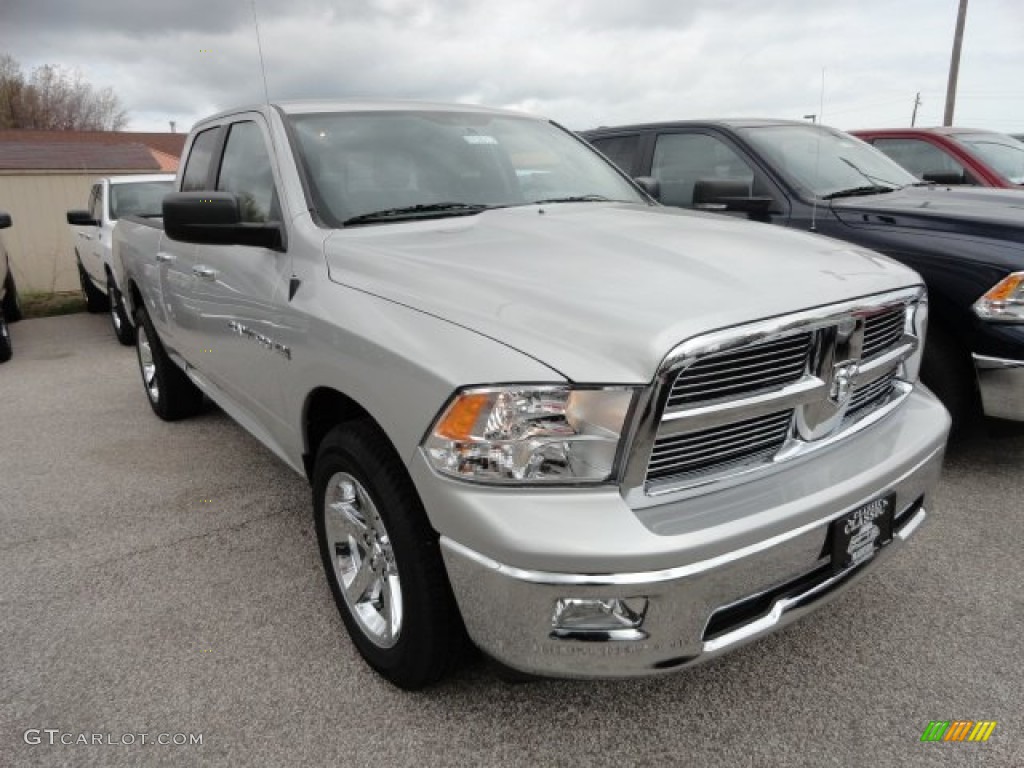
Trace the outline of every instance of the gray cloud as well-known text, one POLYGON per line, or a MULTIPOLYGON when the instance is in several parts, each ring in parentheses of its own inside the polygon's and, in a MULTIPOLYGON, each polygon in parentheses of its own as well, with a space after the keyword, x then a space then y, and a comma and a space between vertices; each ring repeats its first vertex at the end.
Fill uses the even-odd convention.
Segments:
MULTIPOLYGON (((864 0, 853 6, 797 0, 565 0, 557 5, 547 0, 372 0, 342 4, 307 0, 257 0, 270 94, 274 99, 367 97, 479 102, 539 111, 574 127, 685 117, 752 115, 795 117, 824 112, 826 121, 845 127, 907 123, 914 94, 922 90, 921 121, 939 122, 956 4, 931 0, 864 0), (820 103, 822 70, 826 70, 824 109, 820 103)), ((0 46, 27 65, 54 63, 80 68, 93 83, 113 86, 131 112, 134 127, 164 127, 171 118, 182 128, 208 112, 264 98, 249 0, 191 0, 154 4, 125 0, 97 0, 79 5, 40 0, 8 0, 0 14, 0 46)), ((976 0, 970 5, 957 121, 1006 130, 1024 130, 1024 100, 1013 89, 1024 59, 1017 37, 1024 24, 1024 5, 1017 0, 976 0)))

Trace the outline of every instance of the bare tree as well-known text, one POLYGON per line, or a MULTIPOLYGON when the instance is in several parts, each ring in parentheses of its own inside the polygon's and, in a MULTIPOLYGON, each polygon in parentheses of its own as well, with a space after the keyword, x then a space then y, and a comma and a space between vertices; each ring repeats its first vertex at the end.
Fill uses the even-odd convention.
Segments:
POLYGON ((127 123, 127 114, 112 88, 96 89, 84 80, 80 72, 53 65, 45 65, 35 68, 27 78, 17 61, 9 55, 0 53, 0 129, 89 130, 122 130, 127 123))

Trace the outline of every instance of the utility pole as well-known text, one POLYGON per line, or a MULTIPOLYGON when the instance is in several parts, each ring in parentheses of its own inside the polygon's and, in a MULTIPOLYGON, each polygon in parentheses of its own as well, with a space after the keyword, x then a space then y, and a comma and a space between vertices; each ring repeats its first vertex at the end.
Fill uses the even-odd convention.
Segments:
POLYGON ((948 81, 943 126, 952 126, 959 66, 968 0, 960 0, 948 81))
POLYGON ((916 116, 918 108, 922 103, 920 96, 920 92, 917 92, 914 101, 911 123, 911 127, 914 127, 916 124, 916 116))
POLYGON ((807 114, 802 117, 811 121, 811 123, 816 123, 817 118, 817 114, 807 114))

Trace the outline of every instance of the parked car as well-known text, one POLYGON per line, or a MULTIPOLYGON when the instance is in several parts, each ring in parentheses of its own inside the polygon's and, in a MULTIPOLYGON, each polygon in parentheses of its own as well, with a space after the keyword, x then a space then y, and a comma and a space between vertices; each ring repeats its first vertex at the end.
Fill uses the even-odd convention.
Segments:
POLYGON ((187 139, 177 192, 163 199, 163 220, 128 217, 114 231, 114 256, 134 318, 142 383, 155 414, 170 421, 196 413, 206 394, 312 484, 317 537, 328 582, 353 643, 369 664, 398 686, 416 688, 439 678, 460 656, 466 633, 491 656, 519 671, 552 676, 617 677, 664 673, 716 655, 788 622, 834 593, 918 526, 941 462, 949 418, 934 396, 916 385, 926 314, 923 286, 915 272, 870 251, 795 232, 661 208, 576 136, 538 117, 468 106, 313 102, 251 107, 201 120, 187 139))
POLYGON ((91 187, 87 209, 67 211, 67 220, 74 232, 76 261, 83 292, 86 298, 88 311, 95 313, 109 311, 112 325, 116 336, 121 343, 129 346, 134 343, 133 328, 127 316, 119 285, 111 265, 111 246, 113 229, 119 219, 127 215, 160 216, 162 197, 172 189, 175 176, 171 174, 116 176, 99 179, 91 187))
POLYGON ((1024 189, 1024 143, 1011 136, 994 132, 955 127, 875 130, 856 130, 851 133, 877 148, 920 179, 945 184, 959 184, 1018 189, 1024 189))
POLYGON ((725 120, 664 123, 600 129, 583 134, 630 175, 644 177, 650 190, 666 205, 713 211, 827 235, 886 254, 921 272, 929 291, 931 329, 921 377, 951 411, 956 426, 968 425, 979 406, 990 416, 1024 421, 1024 211, 1019 193, 1013 191, 946 187, 922 182, 878 151, 850 135, 822 126, 780 120, 725 120))
MULTIPOLYGON (((12 344, 8 327, 8 323, 16 322, 22 318, 22 314, 20 301, 9 259, 2 237, 0 237, 0 363, 5 362, 12 357, 12 344)), ((11 216, 4 212, 0 212, 0 230, 9 228, 12 224, 11 216)))

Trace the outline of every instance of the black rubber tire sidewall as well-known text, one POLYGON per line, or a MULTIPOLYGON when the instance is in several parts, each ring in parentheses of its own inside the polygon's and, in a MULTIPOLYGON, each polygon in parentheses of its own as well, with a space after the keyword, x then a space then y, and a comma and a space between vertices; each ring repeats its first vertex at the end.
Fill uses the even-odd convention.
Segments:
POLYGON ((341 617, 355 646, 368 664, 396 686, 409 690, 419 689, 440 679, 456 664, 465 648, 465 632, 445 571, 436 533, 431 529, 412 482, 387 439, 372 423, 354 422, 335 429, 320 444, 313 476, 314 510, 318 544, 325 573, 341 617), (324 499, 327 483, 337 472, 346 472, 356 478, 371 496, 388 532, 398 569, 403 599, 403 621, 397 643, 390 648, 381 648, 366 637, 357 621, 350 612, 334 573, 326 541, 324 518, 324 499))
POLYGON ((79 260, 78 268, 82 290, 86 300, 86 307, 88 312, 94 314, 105 312, 109 309, 106 295, 95 286, 79 260))
POLYGON ((5 281, 5 292, 3 304, 0 308, 7 323, 14 323, 20 321, 23 317, 20 299, 14 279, 13 274, 9 271, 5 281))
POLYGON ((114 323, 111 316, 111 325, 116 337, 121 344, 127 346, 132 346, 135 341, 135 333, 134 328, 127 314, 123 299, 112 276, 108 276, 108 299, 110 303, 110 312, 117 312, 120 320, 120 330, 114 323))
POLYGON ((0 363, 5 362, 12 358, 13 349, 9 331, 7 324, 6 317, 0 312, 0 363))
POLYGON ((145 309, 139 306, 136 316, 136 322, 145 329, 145 334, 150 343, 159 393, 156 403, 149 395, 142 370, 141 353, 137 339, 136 352, 140 376, 144 389, 144 395, 158 417, 166 421, 176 421, 196 414, 202 409, 204 401, 202 393, 185 374, 168 356, 145 309))
POLYGON ((933 325, 928 334, 922 362, 921 380, 939 399, 948 410, 952 420, 952 432, 959 434, 977 425, 981 414, 980 399, 977 390, 974 367, 969 354, 955 339, 951 334, 940 326, 933 325))

